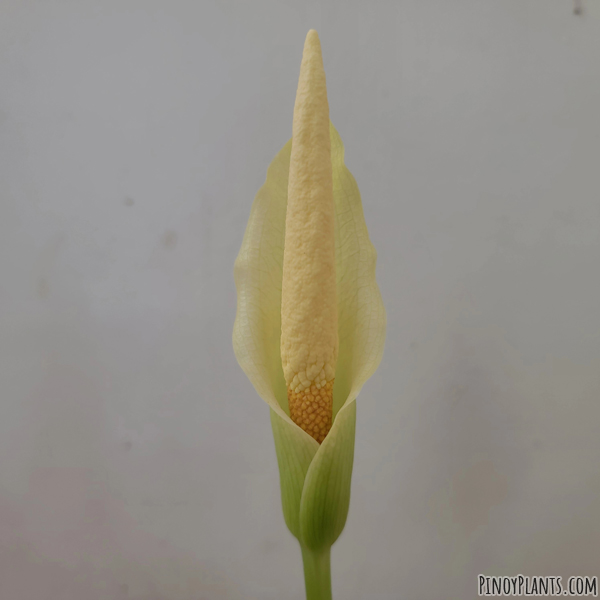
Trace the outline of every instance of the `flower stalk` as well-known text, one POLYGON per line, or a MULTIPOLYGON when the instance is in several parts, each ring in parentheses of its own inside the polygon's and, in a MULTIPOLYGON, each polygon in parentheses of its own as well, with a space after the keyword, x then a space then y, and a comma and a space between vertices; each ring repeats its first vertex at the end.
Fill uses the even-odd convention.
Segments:
POLYGON ((303 562, 306 593, 306 600, 332 600, 330 561, 330 548, 327 548, 320 552, 314 552, 301 545, 303 562))

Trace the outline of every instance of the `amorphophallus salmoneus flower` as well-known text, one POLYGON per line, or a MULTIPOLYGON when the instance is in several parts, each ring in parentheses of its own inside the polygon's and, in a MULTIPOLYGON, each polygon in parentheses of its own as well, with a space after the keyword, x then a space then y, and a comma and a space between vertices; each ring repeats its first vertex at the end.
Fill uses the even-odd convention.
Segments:
POLYGON ((385 334, 385 312, 375 277, 376 252, 369 239, 357 184, 344 163, 344 147, 330 119, 320 42, 316 31, 310 30, 306 36, 294 111, 292 137, 270 164, 265 183, 257 193, 234 271, 238 300, 233 340, 236 357, 258 393, 269 405, 280 474, 283 513, 288 528, 299 541, 303 555, 307 600, 331 599, 330 568, 330 548, 342 532, 348 512, 355 437, 356 398, 366 380, 373 374, 382 358, 385 334))

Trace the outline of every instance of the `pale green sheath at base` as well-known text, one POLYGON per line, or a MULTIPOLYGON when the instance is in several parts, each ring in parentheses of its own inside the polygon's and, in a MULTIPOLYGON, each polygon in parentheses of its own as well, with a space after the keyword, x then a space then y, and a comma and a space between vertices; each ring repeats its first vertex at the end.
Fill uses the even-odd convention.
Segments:
POLYGON ((300 451, 301 445, 294 438, 287 423, 271 410, 271 420, 279 466, 284 517, 288 527, 302 545, 311 550, 318 551, 331 547, 343 530, 348 512, 350 497, 350 486, 353 462, 356 412, 356 401, 351 401, 338 415, 331 431, 319 449, 318 456, 307 448, 305 452, 300 451))

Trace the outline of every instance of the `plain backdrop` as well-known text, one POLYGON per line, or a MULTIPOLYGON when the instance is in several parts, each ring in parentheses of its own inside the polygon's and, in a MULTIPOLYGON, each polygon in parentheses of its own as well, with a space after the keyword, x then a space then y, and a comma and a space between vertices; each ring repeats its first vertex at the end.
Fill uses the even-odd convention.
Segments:
POLYGON ((367 225, 378 254, 377 276, 389 318, 384 362, 358 398, 357 434, 351 506, 347 526, 332 552, 334 598, 348 600, 465 600, 477 597, 477 575, 600 575, 600 2, 582 0, 579 16, 571 0, 242 1, 238 0, 114 1, 0 0, 0 599, 5 600, 301 600, 304 596, 300 550, 284 523, 269 412, 235 361, 231 340, 236 304, 233 270, 254 195, 264 181, 268 164, 289 138, 304 36, 313 27, 321 36, 332 120, 346 145, 346 162, 360 186, 367 225))

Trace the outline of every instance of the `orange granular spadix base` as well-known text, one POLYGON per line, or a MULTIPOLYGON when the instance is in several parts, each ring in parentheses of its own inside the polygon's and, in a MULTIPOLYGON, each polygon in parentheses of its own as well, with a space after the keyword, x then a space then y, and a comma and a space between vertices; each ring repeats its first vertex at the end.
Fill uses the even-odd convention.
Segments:
POLYGON ((290 414, 293 421, 314 438, 317 442, 322 443, 331 428, 332 422, 333 386, 334 381, 330 381, 319 389, 314 385, 309 388, 298 392, 288 389, 288 395, 290 414))

